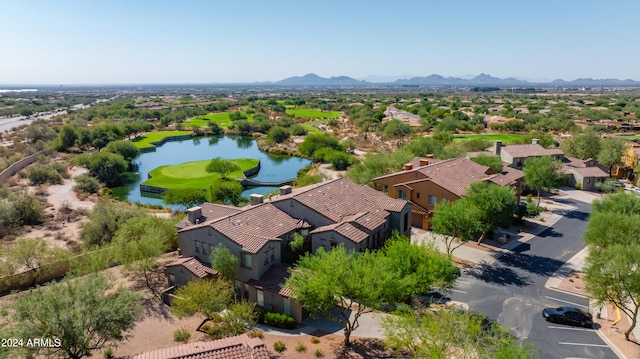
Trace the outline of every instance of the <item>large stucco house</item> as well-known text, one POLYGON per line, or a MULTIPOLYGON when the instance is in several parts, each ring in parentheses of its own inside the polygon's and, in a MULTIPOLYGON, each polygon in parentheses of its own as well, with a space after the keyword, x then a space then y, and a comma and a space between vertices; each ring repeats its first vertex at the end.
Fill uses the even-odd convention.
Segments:
POLYGON ((265 310, 285 313, 300 322, 306 315, 284 283, 289 274, 288 270, 295 258, 289 246, 296 232, 305 238, 305 250, 314 251, 321 246, 328 250, 340 244, 349 249, 361 251, 380 248, 394 229, 403 234, 410 235, 410 222, 411 204, 405 200, 393 199, 366 186, 356 184, 346 179, 339 179, 295 189, 290 186, 281 187, 279 195, 264 198, 260 195, 251 195, 251 205, 241 208, 208 203, 187 210, 187 217, 177 224, 179 247, 182 258, 166 266, 169 286, 180 286, 195 278, 215 277, 217 273, 211 269, 209 255, 215 246, 223 245, 240 259, 240 268, 235 283, 236 292, 265 310))

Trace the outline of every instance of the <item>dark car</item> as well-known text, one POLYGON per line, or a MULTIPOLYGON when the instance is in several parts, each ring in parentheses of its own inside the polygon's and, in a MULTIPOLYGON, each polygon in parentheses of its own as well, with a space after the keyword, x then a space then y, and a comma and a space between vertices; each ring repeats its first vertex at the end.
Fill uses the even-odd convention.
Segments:
POLYGON ((556 323, 562 323, 576 326, 591 327, 593 324, 592 315, 589 313, 577 308, 569 306, 563 306, 556 308, 545 308, 542 312, 542 316, 548 321, 556 323))

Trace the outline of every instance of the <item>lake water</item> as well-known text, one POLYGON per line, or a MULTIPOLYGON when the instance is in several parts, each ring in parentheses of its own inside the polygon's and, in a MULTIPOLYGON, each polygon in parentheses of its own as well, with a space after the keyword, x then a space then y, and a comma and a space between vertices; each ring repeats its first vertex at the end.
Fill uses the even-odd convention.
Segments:
MULTIPOLYGON (((148 178, 147 173, 159 166, 195 161, 208 160, 218 157, 225 159, 242 158, 252 158, 261 160, 261 170, 253 179, 268 182, 273 182, 296 178, 298 170, 310 164, 309 160, 301 158, 284 156, 274 156, 261 151, 252 137, 233 137, 220 136, 167 142, 157 148, 155 152, 143 153, 133 161, 138 167, 138 172, 136 180, 128 185, 128 193, 125 198, 132 202, 138 202, 146 204, 164 205, 160 198, 148 197, 141 193, 139 185, 148 178)), ((277 190, 277 187, 254 187, 244 191, 242 196, 247 197, 253 193, 265 194, 277 190)), ((179 206, 175 209, 184 209, 179 206)))

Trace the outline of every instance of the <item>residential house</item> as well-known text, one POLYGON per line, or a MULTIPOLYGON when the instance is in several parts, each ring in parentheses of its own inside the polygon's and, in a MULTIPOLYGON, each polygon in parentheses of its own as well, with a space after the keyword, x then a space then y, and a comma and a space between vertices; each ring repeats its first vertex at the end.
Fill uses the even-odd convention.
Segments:
POLYGON ((295 189, 290 186, 281 187, 280 194, 264 199, 262 195, 251 195, 251 205, 241 208, 206 203, 187 211, 187 217, 177 224, 179 248, 183 258, 166 266, 170 286, 184 285, 188 280, 217 275, 211 268, 209 256, 215 246, 223 245, 240 259, 240 268, 235 283, 235 292, 266 310, 283 312, 300 322, 307 316, 284 283, 289 274, 289 266, 295 258, 289 246, 296 233, 305 238, 305 249, 314 251, 321 246, 328 250, 341 244, 350 249, 362 251, 381 247, 394 229, 403 234, 410 235, 410 222, 411 204, 403 200, 393 199, 366 186, 356 184, 346 179, 339 179, 295 189))
POLYGON ((581 160, 576 158, 568 157, 564 157, 563 162, 562 173, 567 174, 567 185, 584 190, 595 190, 597 183, 605 182, 609 177, 608 173, 603 170, 598 166, 596 161, 592 159, 581 160))
POLYGON ((523 176, 522 172, 508 167, 502 173, 494 174, 491 168, 476 163, 467 158, 457 158, 446 160, 437 160, 430 157, 424 158, 415 157, 410 163, 405 164, 403 170, 398 172, 372 179, 372 185, 376 190, 387 193, 390 197, 410 201, 412 205, 412 215, 411 222, 413 226, 429 229, 431 225, 430 221, 435 204, 450 201, 454 201, 463 197, 469 185, 474 182, 487 181, 501 185, 507 185, 512 186, 516 189, 520 187, 523 176))
POLYGON ((540 157, 548 155, 560 160, 564 157, 564 153, 558 149, 547 149, 541 146, 538 139, 533 139, 531 144, 502 145, 502 141, 495 141, 492 152, 499 157, 510 167, 520 170, 524 167, 524 161, 530 157, 540 157))
POLYGON ((119 359, 196 359, 269 359, 269 353, 265 343, 258 338, 251 338, 245 334, 211 341, 198 341, 155 350, 143 353, 122 357, 119 359))

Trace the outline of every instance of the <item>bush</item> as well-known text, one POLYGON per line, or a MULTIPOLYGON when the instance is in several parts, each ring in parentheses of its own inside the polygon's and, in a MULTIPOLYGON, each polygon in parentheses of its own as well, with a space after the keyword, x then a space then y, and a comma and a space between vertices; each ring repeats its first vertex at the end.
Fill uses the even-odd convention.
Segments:
POLYGON ((61 184, 63 179, 62 175, 52 166, 47 165, 37 165, 30 168, 27 173, 27 176, 31 184, 42 184, 46 183, 55 184, 61 184))
POLYGON ((73 187, 76 191, 88 193, 98 193, 102 185, 96 178, 85 174, 75 177, 76 185, 73 187))
POLYGON ((527 203, 526 206, 526 217, 529 218, 537 217, 542 211, 542 208, 534 203, 527 203))
POLYGON ((308 131, 306 129, 304 126, 297 124, 295 124, 290 127, 290 129, 291 135, 296 136, 302 136, 306 135, 308 131))
POLYGON ((316 349, 314 353, 315 357, 319 358, 323 356, 323 354, 321 350, 320 349, 316 349))
POLYGON ((295 328, 295 319, 285 314, 279 313, 269 312, 264 313, 264 323, 267 325, 279 328, 291 329, 295 328))
POLYGON ((307 349, 306 345, 304 343, 298 342, 300 343, 297 343, 295 350, 300 353, 303 352, 305 352, 307 349))
POLYGON ((279 353, 284 351, 285 349, 286 351, 286 345, 281 341, 276 341, 273 346, 275 351, 279 353))
POLYGON ((249 331, 249 336, 252 338, 257 338, 261 339, 265 337, 264 336, 263 332, 257 329, 256 329, 249 331))
POLYGON ((320 339, 317 337, 313 336, 312 338, 311 336, 311 341, 313 344, 317 344, 320 343, 320 339))
POLYGON ((176 330, 173 334, 174 342, 180 342, 187 343, 191 335, 188 330, 184 328, 181 328, 176 330))
POLYGON ((109 359, 114 358, 114 356, 112 348, 107 348, 104 352, 104 357, 105 359, 109 359))
POLYGON ((575 187, 577 190, 581 190, 581 185, 580 183, 576 183, 575 186, 575 187))
POLYGON ((288 130, 282 127, 278 126, 273 126, 275 127, 271 127, 267 133, 267 140, 271 142, 281 143, 285 141, 285 140, 289 138, 290 134, 288 130))

